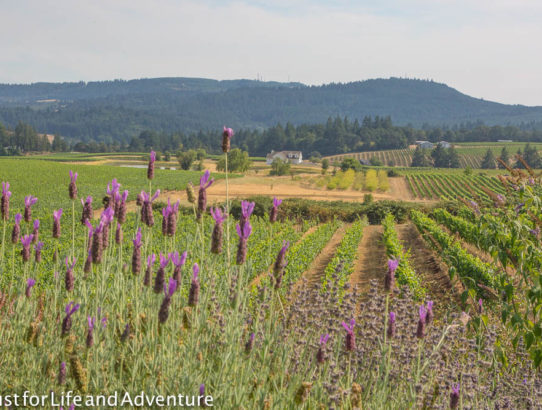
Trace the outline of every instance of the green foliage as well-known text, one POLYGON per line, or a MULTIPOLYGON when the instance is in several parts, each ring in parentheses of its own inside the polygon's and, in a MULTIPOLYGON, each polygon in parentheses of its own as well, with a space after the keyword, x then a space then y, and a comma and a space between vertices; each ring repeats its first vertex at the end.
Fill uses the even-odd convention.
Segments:
POLYGON ((290 171, 291 165, 288 161, 284 161, 279 158, 275 158, 271 164, 271 168, 270 175, 280 176, 287 175, 290 171))
POLYGON ((351 169, 355 171, 357 171, 361 170, 361 165, 358 161, 351 157, 347 157, 342 161, 341 165, 341 169, 343 172, 348 170, 351 169))
POLYGON ((322 174, 326 174, 327 171, 329 167, 330 163, 329 164, 329 159, 325 158, 326 159, 323 159, 321 164, 322 170, 322 174))
MULTIPOLYGON (((495 157, 492 150, 488 149, 482 161, 481 168, 486 169, 495 169, 496 163, 495 157)), ((502 149, 505 150, 505 148, 502 149)))
POLYGON ((369 161, 371 166, 383 166, 383 162, 378 158, 376 156, 372 156, 369 161))
POLYGON ((431 159, 430 158, 427 152, 419 146, 417 146, 412 157, 411 167, 428 167, 432 165, 431 159))
MULTIPOLYGON (((228 171, 235 172, 245 172, 251 167, 252 163, 249 158, 248 152, 242 151, 237 148, 233 148, 228 154, 228 171)), ((225 159, 223 155, 217 163, 217 171, 225 171, 225 159)))
POLYGON ((177 159, 182 170, 189 170, 195 160, 197 155, 195 150, 189 150, 187 151, 181 151, 177 153, 177 159))

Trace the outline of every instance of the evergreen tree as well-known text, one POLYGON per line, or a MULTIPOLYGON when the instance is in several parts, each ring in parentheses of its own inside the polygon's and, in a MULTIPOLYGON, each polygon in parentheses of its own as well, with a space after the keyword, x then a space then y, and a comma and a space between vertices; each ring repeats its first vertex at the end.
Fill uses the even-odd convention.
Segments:
POLYGON ((425 150, 421 149, 418 145, 415 150, 412 158, 411 167, 426 167, 431 166, 431 162, 426 153, 425 150))
POLYGON ((536 147, 532 146, 528 143, 527 143, 524 149, 523 156, 524 161, 532 168, 540 168, 541 166, 541 160, 536 148, 536 147))
POLYGON ((433 150, 431 153, 431 157, 433 158, 434 167, 439 168, 445 168, 449 167, 449 156, 447 151, 439 144, 437 144, 437 145, 433 150))
MULTIPOLYGON (((510 161, 508 150, 505 148, 507 147, 503 147, 501 151, 501 153, 499 157, 501 160, 502 161, 507 165, 509 164, 509 159, 510 161)), ((504 165, 499 162, 498 164, 498 168, 500 169, 504 169, 505 168, 504 165)))
POLYGON ((459 168, 460 164, 459 157, 457 152, 453 146, 451 146, 451 147, 447 149, 448 165, 449 168, 459 168))
POLYGON ((495 158, 492 150, 488 149, 485 155, 481 164, 481 168, 484 169, 495 169, 495 158))

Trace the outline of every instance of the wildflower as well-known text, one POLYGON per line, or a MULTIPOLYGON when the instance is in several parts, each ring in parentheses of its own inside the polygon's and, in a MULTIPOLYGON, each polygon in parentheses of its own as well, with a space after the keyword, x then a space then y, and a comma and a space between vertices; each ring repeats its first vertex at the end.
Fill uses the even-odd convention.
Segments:
POLYGON ((91 247, 92 253, 92 261, 95 265, 101 263, 102 258, 103 246, 102 234, 104 222, 101 220, 93 231, 92 236, 92 243, 91 247))
POLYGON ((154 224, 154 219, 152 207, 152 202, 160 195, 160 190, 157 190, 152 197, 144 191, 141 192, 143 203, 141 209, 141 221, 151 228, 154 224))
POLYGON ((206 170, 204 174, 200 179, 200 184, 198 196, 198 203, 197 218, 200 222, 202 217, 206 211, 207 203, 207 195, 206 190, 211 186, 214 181, 214 178, 209 179, 210 175, 210 171, 206 170))
POLYGON ((87 274, 90 273, 92 265, 92 250, 90 247, 88 250, 87 258, 86 258, 83 270, 83 272, 87 274))
POLYGON ((43 242, 36 242, 38 243, 34 245, 35 255, 35 262, 37 263, 41 262, 41 252, 43 248, 44 244, 43 242))
POLYGON ((109 207, 113 206, 114 207, 116 195, 118 193, 121 186, 118 182, 116 178, 115 178, 109 183, 108 184, 106 190, 107 195, 109 196, 109 200, 107 204, 106 208, 109 207))
POLYGON ((136 197, 136 205, 138 206, 142 206, 143 204, 143 197, 140 192, 136 197))
POLYGON ((12 194, 9 190, 10 185, 9 182, 2 182, 2 190, 1 203, 0 208, 3 220, 8 220, 9 218, 9 204, 10 198, 12 194))
POLYGON ((15 223, 12 231, 11 240, 13 244, 15 244, 19 242, 20 236, 20 223, 22 219, 22 215, 18 212, 15 216, 15 223))
MULTIPOLYGON (((177 217, 179 209, 180 203, 180 201, 178 201, 173 205, 171 207, 171 212, 169 213, 167 225, 167 234, 170 236, 174 236, 176 232, 177 226, 177 217)), ((168 205, 170 205, 169 202, 169 198, 168 201, 168 205)))
POLYGON ((252 232, 252 228, 248 220, 244 226, 243 230, 241 229, 240 224, 237 224, 236 227, 239 238, 238 248, 237 253, 236 262, 239 266, 245 263, 247 254, 247 241, 252 232))
POLYGON ((169 257, 160 253, 159 256, 160 262, 160 266, 158 270, 155 278, 154 287, 153 289, 155 293, 161 293, 164 287, 165 277, 165 269, 169 263, 170 260, 169 257))
POLYGON ((254 345, 255 333, 251 333, 248 340, 245 345, 245 351, 246 353, 250 353, 252 350, 254 345))
POLYGON ((146 271, 144 277, 144 286, 150 286, 151 279, 152 275, 152 267, 154 264, 156 260, 156 255, 153 253, 147 257, 147 266, 146 271))
POLYGON ((286 252, 289 246, 289 241, 283 241, 283 246, 277 255, 273 268, 275 280, 275 289, 280 288, 282 281, 284 270, 288 262, 285 257, 286 252))
POLYGON ((30 245, 32 241, 33 236, 31 233, 30 235, 26 235, 21 238, 21 242, 23 246, 21 253, 23 260, 23 262, 28 262, 30 259, 30 245))
POLYGON ((278 208, 281 204, 283 202, 275 197, 273 199, 273 205, 271 209, 270 216, 270 222, 273 223, 277 221, 278 212, 278 208))
POLYGON ((387 336, 388 338, 392 338, 395 336, 396 332, 396 315, 394 312, 390 312, 389 314, 389 318, 387 332, 387 336))
POLYGON ((31 206, 35 204, 36 203, 38 199, 37 198, 30 195, 28 196, 26 196, 24 201, 25 203, 24 219, 26 222, 30 222, 32 218, 31 206))
POLYGON ((433 301, 429 301, 427 302, 426 311, 426 322, 424 323, 428 324, 432 321, 434 317, 433 310, 433 301))
POLYGON ((108 247, 109 243, 109 229, 110 225, 113 220, 114 216, 114 211, 112 208, 108 207, 102 213, 100 220, 100 222, 102 222, 103 229, 102 227, 102 246, 104 249, 108 247))
POLYGON ((223 129, 222 150, 224 153, 228 153, 230 150, 230 142, 231 138, 234 134, 233 130, 231 128, 227 128, 224 125, 223 129))
POLYGON ((468 202, 475 213, 476 215, 480 215, 480 209, 478 203, 472 200, 468 202))
POLYGON ((427 311, 424 305, 420 305, 419 312, 419 318, 416 335, 417 338, 422 339, 425 337, 425 329, 426 321, 427 311))
POLYGON ((162 217, 163 215, 162 222, 162 234, 163 236, 167 236, 168 232, 168 226, 169 216, 172 211, 171 207, 169 204, 169 198, 168 200, 168 205, 162 209, 162 217))
POLYGON ((215 220, 215 224, 213 229, 211 241, 211 252, 215 254, 219 254, 222 252, 223 242, 223 223, 227 216, 225 212, 223 213, 221 209, 217 207, 218 208, 211 208, 211 214, 214 220, 215 220))
POLYGON ((117 214, 116 214, 118 222, 122 225, 126 220, 126 216, 127 212, 126 203, 128 197, 129 191, 125 190, 120 198, 120 201, 117 214))
POLYGON ((459 403, 460 385, 458 382, 456 385, 452 385, 452 390, 450 394, 450 409, 454 409, 458 408, 459 403))
POLYGON ((187 252, 185 250, 179 257, 179 252, 170 253, 169 258, 174 266, 174 269, 173 278, 177 283, 179 286, 181 279, 181 270, 183 265, 185 264, 187 256, 187 252))
POLYGON ((67 256, 65 259, 66 270, 65 279, 65 286, 67 291, 72 291, 74 288, 74 280, 73 269, 77 260, 74 258, 72 263, 70 266, 69 261, 67 256))
POLYGON ((347 351, 353 351, 356 349, 355 338, 354 329, 355 323, 355 319, 351 319, 349 324, 342 322, 342 324, 346 331, 347 332, 345 340, 345 347, 347 351))
POLYGON ((77 197, 77 189, 76 182, 78 175, 77 173, 73 173, 72 169, 69 172, 70 177, 69 192, 69 196, 71 200, 75 200, 77 197))
POLYGON ((150 181, 151 180, 154 178, 154 163, 156 159, 156 155, 155 151, 151 151, 150 154, 147 172, 147 177, 150 181))
POLYGON ((394 258, 395 259, 388 259, 388 269, 387 273, 385 277, 385 288, 388 292, 389 291, 393 290, 395 283, 395 272, 399 265, 399 260, 394 258))
POLYGON ((140 272, 141 268, 141 248, 142 244, 141 240, 142 236, 141 232, 141 228, 139 228, 136 234, 136 238, 132 240, 133 244, 132 265, 132 273, 137 276, 140 272))
POLYGON ((483 310, 483 302, 481 298, 480 298, 478 302, 478 313, 481 314, 483 310))
POLYGON ((514 209, 514 210, 517 216, 518 214, 519 216, 520 211, 522 210, 525 205, 524 201, 523 203, 519 203, 514 209))
POLYGON ((60 385, 64 385, 66 382, 66 364, 65 362, 61 362, 59 367, 58 380, 58 384, 60 385))
POLYGON ((201 402, 202 407, 206 407, 206 400, 200 400, 203 399, 205 396, 205 385, 202 383, 199 388, 199 397, 198 402, 201 402))
POLYGON ((325 362, 326 360, 326 356, 325 352, 326 346, 330 336, 329 334, 325 334, 320 336, 319 347, 316 357, 318 363, 321 364, 325 362))
POLYGON ((241 204, 241 213, 240 226, 242 231, 245 225, 248 221, 254 210, 255 204, 254 202, 242 201, 241 204))
POLYGON ((53 238, 60 238, 61 232, 60 218, 61 218, 63 211, 61 207, 59 210, 53 211, 53 227, 52 234, 53 238))
POLYGON ((86 200, 81 199, 81 203, 83 207, 81 219, 81 223, 84 224, 88 220, 89 222, 92 218, 93 210, 92 206, 92 202, 93 200, 91 196, 87 196, 86 200))
POLYGON ((164 285, 164 290, 165 296, 160 307, 159 314, 158 313, 159 322, 162 324, 166 322, 168 318, 169 314, 169 307, 171 303, 171 298, 175 291, 177 287, 177 281, 170 277, 169 282, 169 286, 166 288, 164 285))
POLYGON ((199 266, 196 262, 193 266, 193 273, 191 285, 189 292, 189 296, 188 303, 189 306, 194 307, 197 305, 199 299, 199 295, 200 285, 198 279, 199 270, 199 266))
POLYGON ((62 336, 64 336, 68 334, 71 329, 72 325, 72 320, 71 316, 80 308, 80 304, 76 304, 72 301, 66 305, 65 310, 66 315, 62 323, 62 336))
POLYGON ((31 291, 36 282, 36 280, 32 278, 28 278, 30 279, 27 279, 27 283, 25 292, 25 296, 28 298, 32 297, 31 296, 31 291))
POLYGON ((88 326, 86 340, 86 344, 87 348, 91 348, 94 344, 93 333, 96 320, 94 317, 88 316, 87 318, 88 326))
POLYGON ((187 185, 186 189, 187 197, 188 201, 193 204, 197 201, 196 200, 194 189, 192 182, 189 182, 187 185))
POLYGON ((40 222, 37 218, 33 223, 33 233, 32 231, 33 238, 32 243, 36 243, 38 239, 39 233, 40 222))

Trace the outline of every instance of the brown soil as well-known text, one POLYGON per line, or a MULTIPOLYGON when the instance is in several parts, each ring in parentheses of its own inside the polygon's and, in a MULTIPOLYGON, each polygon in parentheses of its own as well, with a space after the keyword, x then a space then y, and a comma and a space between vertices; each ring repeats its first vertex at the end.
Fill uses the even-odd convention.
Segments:
POLYGON ((459 301, 459 292, 463 291, 458 281, 451 282, 449 277, 448 270, 446 266, 434 251, 427 247, 426 243, 412 223, 395 225, 399 237, 406 249, 405 250, 411 249, 410 260, 413 268, 421 278, 423 284, 428 290, 428 298, 436 301, 440 305, 457 305, 459 301))
POLYGON ((375 279, 378 283, 380 288, 383 284, 386 271, 386 256, 385 249, 382 242, 382 237, 383 229, 381 225, 370 225, 364 228, 362 239, 358 247, 358 257, 355 264, 354 269, 349 282, 351 289, 357 288, 358 292, 364 294, 370 289, 370 282, 375 279))

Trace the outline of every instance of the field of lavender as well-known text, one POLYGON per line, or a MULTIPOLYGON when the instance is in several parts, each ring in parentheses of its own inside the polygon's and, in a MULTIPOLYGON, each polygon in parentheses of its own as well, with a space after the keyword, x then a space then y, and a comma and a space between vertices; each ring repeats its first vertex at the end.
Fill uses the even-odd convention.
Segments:
MULTIPOLYGON (((212 396, 214 407, 228 409, 353 408, 539 408, 542 402, 542 383, 539 368, 542 357, 542 280, 539 236, 542 217, 540 178, 518 171, 502 181, 506 195, 495 193, 492 204, 467 200, 456 216, 437 209, 431 214, 413 210, 412 222, 450 270, 451 286, 444 291, 457 294, 457 303, 450 304, 432 297, 441 293, 418 277, 412 255, 418 251, 399 239, 392 215, 385 218, 381 247, 388 259, 368 289, 350 286, 367 224, 364 218, 353 223, 308 221, 302 224, 282 218, 281 201, 276 198, 264 218, 253 217, 254 204, 243 201, 239 221, 228 215, 229 197, 223 207, 207 207, 206 189, 214 182, 212 174, 155 172, 152 152, 147 171, 114 168, 108 184, 105 170, 61 163, 62 175, 50 175, 44 162, 29 175, 15 165, 2 162, 2 241, 0 255, 0 391, 1 395, 74 391, 82 395, 111 395, 117 392, 170 396, 212 396), (158 190, 172 187, 186 189, 192 212, 181 213, 177 202, 154 207, 158 190), (336 245, 322 272, 313 272, 312 265, 337 237, 336 245), (465 242, 479 248, 479 254, 471 253, 465 242), (136 202, 136 212, 127 212, 131 200, 136 202), (100 198, 107 196, 103 210, 100 198)), ((232 132, 225 128, 223 150, 227 153, 232 132)))

